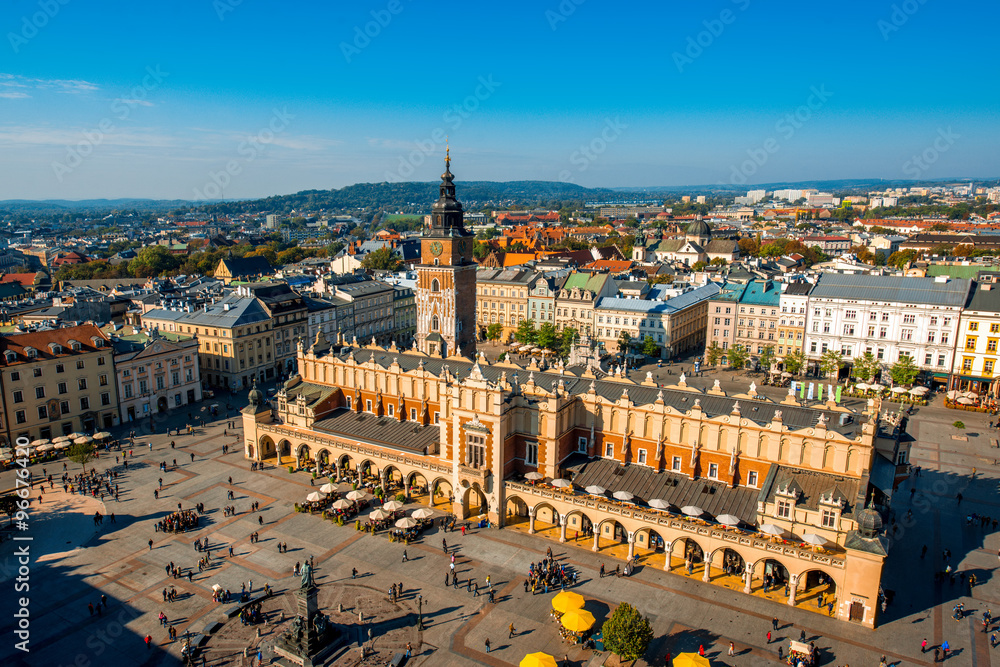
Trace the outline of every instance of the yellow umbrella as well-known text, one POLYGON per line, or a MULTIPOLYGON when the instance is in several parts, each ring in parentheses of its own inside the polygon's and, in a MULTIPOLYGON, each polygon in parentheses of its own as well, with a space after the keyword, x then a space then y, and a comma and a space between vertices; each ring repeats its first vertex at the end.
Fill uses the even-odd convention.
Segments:
POLYGON ((584 605, 585 601, 583 596, 571 591, 563 590, 552 599, 552 607, 559 612, 564 613, 574 609, 581 609, 584 605))
POLYGON ((679 653, 673 660, 673 667, 710 667, 710 663, 708 659, 696 653, 679 653))
POLYGON ((562 615, 561 620, 562 626, 573 632, 582 632, 592 628, 596 621, 595 617, 588 611, 581 609, 576 609, 569 611, 562 615))
POLYGON ((557 667, 556 659, 552 656, 539 651, 525 656, 519 664, 519 667, 557 667))

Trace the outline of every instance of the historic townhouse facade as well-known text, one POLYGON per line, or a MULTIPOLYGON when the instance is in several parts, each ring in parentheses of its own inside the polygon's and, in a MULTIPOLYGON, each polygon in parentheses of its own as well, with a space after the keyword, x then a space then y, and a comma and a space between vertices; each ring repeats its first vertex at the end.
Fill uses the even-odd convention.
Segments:
POLYGON ((812 288, 812 284, 801 282, 782 284, 782 291, 779 297, 780 313, 778 324, 777 346, 775 350, 776 357, 779 362, 794 351, 803 352, 809 293, 812 288))
POLYGON ((856 275, 822 274, 810 293, 805 340, 805 353, 812 366, 817 367, 822 356, 828 349, 840 352, 847 368, 859 356, 869 351, 887 368, 907 355, 932 381, 948 382, 952 368, 961 315, 971 290, 971 281, 944 277, 926 278, 856 275))
MULTIPOLYGON (((765 575, 789 583, 788 605, 800 605, 822 586, 837 617, 873 627, 879 600, 879 583, 887 547, 876 507, 888 505, 891 489, 879 489, 870 476, 878 460, 895 460, 905 419, 882 420, 878 403, 866 418, 830 403, 819 409, 799 407, 791 395, 781 405, 759 398, 754 391, 729 397, 717 388, 704 392, 688 387, 682 376, 676 385, 660 388, 649 376, 642 384, 614 374, 600 380, 588 371, 572 373, 559 364, 546 371, 507 362, 488 364, 470 348, 467 356, 441 355, 428 323, 435 312, 449 312, 456 304, 419 301, 417 349, 333 343, 321 336, 298 352, 298 374, 286 383, 270 406, 256 389, 243 413, 246 458, 253 460, 290 456, 299 466, 329 466, 338 477, 349 469, 401 482, 406 493, 426 487, 431 505, 438 496, 454 496, 453 510, 461 518, 483 515, 498 526, 525 524, 528 530, 599 551, 609 544, 627 544, 629 556, 640 553, 672 572, 694 572, 707 583, 735 576, 747 593, 761 587, 765 575), (527 472, 538 472, 544 480, 569 480, 563 486, 525 481, 527 472), (709 517, 726 517, 745 527, 734 531, 709 517), (806 534, 826 545, 821 552, 802 543, 806 534), (785 538, 777 540, 751 528, 765 526, 785 538), (632 493, 634 503, 614 499, 615 494, 632 493)), ((475 298, 474 282, 442 298, 475 298)))
POLYGON ((993 282, 977 281, 973 286, 969 299, 961 316, 951 384, 950 388, 965 391, 975 391, 981 395, 997 398, 1000 387, 1000 354, 997 349, 1000 344, 1000 284, 993 282))
POLYGON ((535 283, 541 277, 536 271, 521 269, 479 269, 476 278, 477 309, 479 320, 479 338, 486 340, 486 331, 490 324, 498 323, 503 326, 499 342, 507 342, 522 322, 529 318, 529 295, 535 283))

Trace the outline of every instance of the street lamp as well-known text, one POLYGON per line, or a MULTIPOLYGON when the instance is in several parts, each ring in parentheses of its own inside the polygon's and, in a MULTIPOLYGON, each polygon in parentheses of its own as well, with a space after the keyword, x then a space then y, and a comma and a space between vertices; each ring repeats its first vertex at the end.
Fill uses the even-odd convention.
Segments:
POLYGON ((422 618, 422 595, 418 594, 418 616, 417 629, 422 632, 424 629, 422 618))

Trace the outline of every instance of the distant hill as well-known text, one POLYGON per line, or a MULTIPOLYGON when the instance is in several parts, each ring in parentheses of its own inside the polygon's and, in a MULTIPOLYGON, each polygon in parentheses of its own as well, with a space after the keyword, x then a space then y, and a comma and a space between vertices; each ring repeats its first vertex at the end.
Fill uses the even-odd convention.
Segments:
POLYGON ((95 212, 93 211, 133 210, 147 212, 189 207, 193 203, 185 200, 168 200, 134 199, 121 199, 67 200, 0 200, 0 211, 47 214, 80 211, 95 212))

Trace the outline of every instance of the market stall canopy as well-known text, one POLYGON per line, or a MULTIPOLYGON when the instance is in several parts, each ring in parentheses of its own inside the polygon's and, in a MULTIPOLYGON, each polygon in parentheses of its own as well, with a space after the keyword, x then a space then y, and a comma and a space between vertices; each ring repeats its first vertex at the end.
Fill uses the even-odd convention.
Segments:
POLYGON ((653 499, 648 502, 649 506, 656 509, 665 510, 669 509, 670 503, 665 500, 661 499, 653 499))
POLYGON ((673 660, 673 667, 710 667, 710 663, 708 659, 695 653, 680 653, 673 660))
POLYGON ((574 609, 582 609, 585 603, 585 600, 582 595, 568 590, 563 590, 552 598, 552 607, 557 611, 564 613, 574 609))
POLYGON ((575 609, 565 612, 559 622, 567 629, 573 632, 583 632, 593 627, 596 622, 595 617, 589 612, 583 609, 575 609))
POLYGON ((537 652, 526 655, 519 664, 519 667, 557 667, 557 662, 553 656, 541 652, 537 652))

